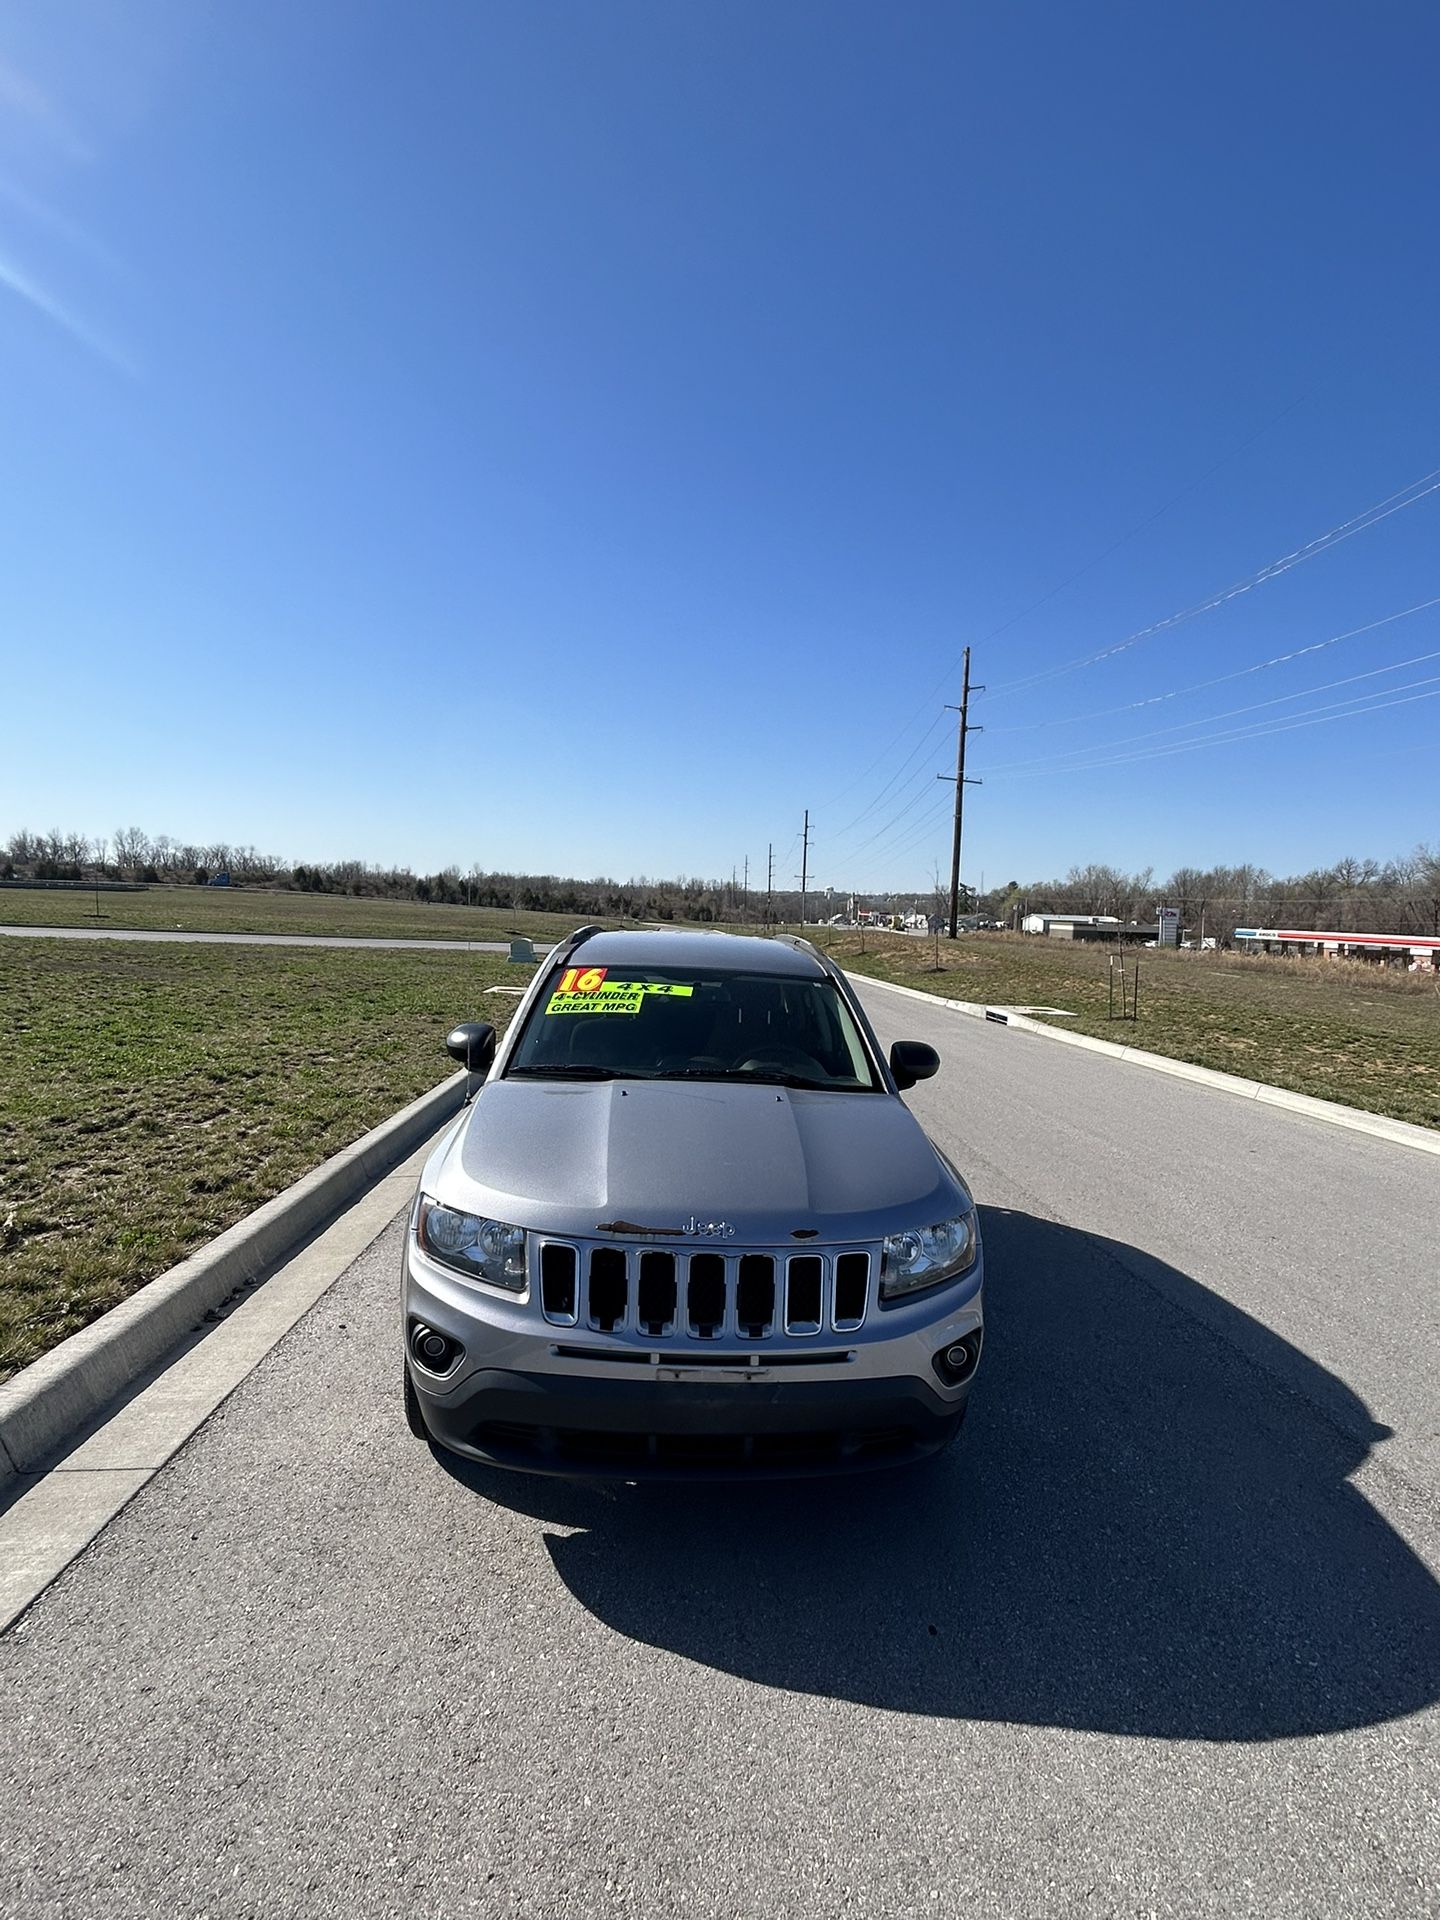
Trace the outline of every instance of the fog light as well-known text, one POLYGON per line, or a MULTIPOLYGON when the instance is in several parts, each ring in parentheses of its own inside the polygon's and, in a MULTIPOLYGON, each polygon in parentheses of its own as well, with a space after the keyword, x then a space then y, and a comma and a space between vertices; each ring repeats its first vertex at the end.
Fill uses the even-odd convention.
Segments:
POLYGON ((978 1364, 982 1343, 982 1333, 977 1330, 936 1353, 932 1363, 940 1379, 948 1386, 962 1385, 971 1378, 978 1364))
POLYGON ((412 1322, 409 1343, 412 1356, 426 1371, 439 1375, 448 1374, 463 1356, 463 1346, 422 1322, 412 1322))

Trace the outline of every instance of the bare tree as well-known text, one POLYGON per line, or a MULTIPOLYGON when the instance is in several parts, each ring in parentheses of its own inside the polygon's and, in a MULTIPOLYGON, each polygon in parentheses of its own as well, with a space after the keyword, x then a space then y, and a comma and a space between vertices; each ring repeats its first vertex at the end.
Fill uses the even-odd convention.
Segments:
POLYGON ((1191 867, 1182 867, 1175 870, 1163 888, 1169 903, 1178 908, 1182 929, 1196 922, 1203 908, 1206 891, 1203 877, 1199 871, 1191 867))
POLYGON ((1409 863, 1411 873, 1406 903, 1410 916, 1432 937, 1440 938, 1440 852, 1422 843, 1416 849, 1409 863))
POLYGON ((116 829, 113 836, 116 863, 123 878, 127 868, 133 878, 140 878, 150 856, 150 840, 142 829, 132 826, 125 829, 116 829))
POLYGON ((1366 910, 1368 894, 1379 872, 1378 862, 1347 855, 1338 861, 1331 870, 1336 890, 1335 915, 1339 931, 1363 931, 1372 917, 1366 910))

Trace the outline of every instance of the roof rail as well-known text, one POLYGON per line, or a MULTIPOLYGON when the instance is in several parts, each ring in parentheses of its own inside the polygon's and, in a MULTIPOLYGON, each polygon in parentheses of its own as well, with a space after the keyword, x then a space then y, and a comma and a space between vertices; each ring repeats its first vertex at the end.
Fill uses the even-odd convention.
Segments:
POLYGON ((795 950, 809 954, 826 965, 825 956, 813 942, 803 936, 781 932, 773 937, 792 946, 795 950))
POLYGON ((552 952, 557 954, 562 951, 571 952, 589 938, 603 931, 598 925, 586 924, 558 942, 552 952))

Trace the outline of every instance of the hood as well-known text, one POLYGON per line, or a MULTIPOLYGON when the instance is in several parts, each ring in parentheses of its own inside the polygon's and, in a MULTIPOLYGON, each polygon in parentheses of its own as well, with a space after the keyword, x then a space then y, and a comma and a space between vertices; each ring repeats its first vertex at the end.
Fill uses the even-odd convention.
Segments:
POLYGON ((867 1239, 951 1214, 970 1201, 903 1103, 885 1094, 821 1093, 760 1085, 660 1082, 545 1083, 502 1079, 482 1087, 435 1175, 445 1202, 541 1231, 574 1235, 639 1228, 679 1234, 691 1220, 726 1222, 735 1230, 728 1244, 773 1244, 813 1230, 820 1241, 867 1239))

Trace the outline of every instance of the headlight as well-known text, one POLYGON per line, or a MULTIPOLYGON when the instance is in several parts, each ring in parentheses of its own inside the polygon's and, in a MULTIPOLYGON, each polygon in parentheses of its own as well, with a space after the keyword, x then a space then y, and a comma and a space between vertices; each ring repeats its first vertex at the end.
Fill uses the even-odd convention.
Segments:
POLYGON ((422 1198, 418 1219, 418 1235, 421 1246, 433 1258, 472 1279, 482 1281, 515 1292, 523 1292, 526 1283, 525 1234, 521 1228, 443 1206, 427 1196, 422 1198))
POLYGON ((973 1211, 930 1226, 886 1236, 883 1245, 880 1297, 884 1299, 905 1295, 937 1284, 963 1272, 973 1264, 978 1250, 973 1211))

